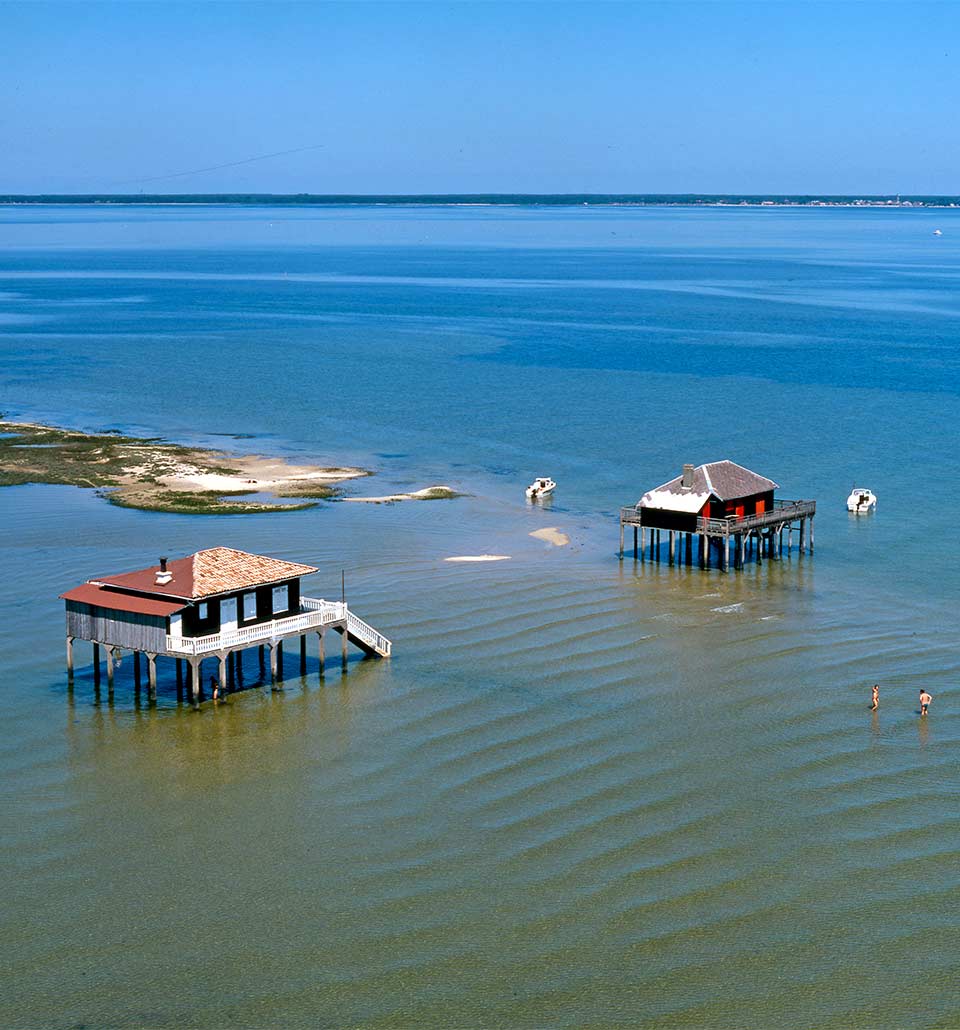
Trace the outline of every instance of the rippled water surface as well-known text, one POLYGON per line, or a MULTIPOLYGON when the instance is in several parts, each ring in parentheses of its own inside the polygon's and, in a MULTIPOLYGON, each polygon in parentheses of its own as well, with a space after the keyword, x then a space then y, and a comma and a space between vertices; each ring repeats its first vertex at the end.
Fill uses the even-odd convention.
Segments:
POLYGON ((522 209, 0 208, 0 406, 8 415, 92 429, 110 427, 298 458, 363 463, 378 475, 349 489, 377 494, 447 482, 470 495, 454 501, 373 506, 334 504, 295 514, 217 519, 118 510, 87 491, 41 485, 0 490, 0 602, 4 711, 0 1024, 11 1027, 367 1027, 946 1028, 960 1026, 960 747, 954 495, 958 484, 960 215, 951 211, 522 209), (255 687, 197 712, 178 706, 171 669, 163 668, 157 707, 137 702, 126 657, 112 697, 95 693, 84 644, 74 691, 64 682, 61 591, 87 578, 220 543, 319 565, 310 592, 336 598, 345 569, 348 601, 396 644, 391 661, 329 662, 325 680, 290 657, 283 692, 255 687), (617 509, 693 462, 729 457, 778 480, 782 496, 818 498, 817 553, 730 574, 617 560, 617 509), (857 520, 842 505, 854 479, 879 494, 877 515, 857 520), (547 511, 525 506, 521 487, 541 473, 561 483, 547 511), (442 558, 488 552, 512 556, 497 564, 449 564, 442 558), (556 548, 528 534, 555 525, 572 541, 556 548), (935 696, 928 718, 917 715, 921 685, 935 696), (869 713, 869 685, 880 681, 881 709, 869 713))

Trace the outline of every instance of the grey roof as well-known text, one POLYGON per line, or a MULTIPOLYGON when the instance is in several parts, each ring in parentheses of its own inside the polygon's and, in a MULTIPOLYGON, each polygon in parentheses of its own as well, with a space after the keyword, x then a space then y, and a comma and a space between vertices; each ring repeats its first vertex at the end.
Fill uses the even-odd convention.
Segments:
POLYGON ((644 495, 639 504, 654 507, 664 507, 668 499, 663 495, 671 495, 677 499, 713 496, 722 501, 748 496, 778 489, 780 485, 729 460, 700 464, 694 470, 692 487, 686 488, 682 486, 682 474, 644 495))

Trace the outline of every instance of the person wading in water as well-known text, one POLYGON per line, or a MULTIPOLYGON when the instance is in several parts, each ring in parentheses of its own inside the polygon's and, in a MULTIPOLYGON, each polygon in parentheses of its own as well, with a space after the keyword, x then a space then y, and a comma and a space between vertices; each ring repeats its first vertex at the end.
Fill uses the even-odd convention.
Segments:
POLYGON ((877 711, 879 704, 879 685, 875 684, 872 688, 872 700, 871 711, 877 711))
POLYGON ((919 698, 921 707, 921 715, 923 716, 927 715, 928 707, 932 700, 932 696, 924 689, 921 689, 919 698))

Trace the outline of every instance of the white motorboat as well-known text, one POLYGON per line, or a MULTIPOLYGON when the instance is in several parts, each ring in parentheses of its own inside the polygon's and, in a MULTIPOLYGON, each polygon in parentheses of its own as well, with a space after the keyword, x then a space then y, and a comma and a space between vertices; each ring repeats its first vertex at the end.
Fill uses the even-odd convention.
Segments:
POLYGON ((874 511, 877 505, 877 498, 872 491, 866 488, 854 487, 851 492, 847 500, 847 507, 848 511, 858 514, 868 513, 874 511))
POLYGON ((526 489, 525 494, 528 500, 538 500, 546 497, 553 493, 557 484, 549 477, 538 477, 526 489))

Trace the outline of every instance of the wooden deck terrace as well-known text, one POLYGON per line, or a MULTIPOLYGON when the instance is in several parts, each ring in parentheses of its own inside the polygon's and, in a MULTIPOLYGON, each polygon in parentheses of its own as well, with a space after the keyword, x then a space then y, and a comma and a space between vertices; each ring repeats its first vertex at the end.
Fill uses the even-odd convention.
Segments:
POLYGON ((93 645, 94 684, 99 689, 101 647, 105 651, 108 686, 112 690, 116 657, 124 649, 133 650, 135 685, 140 688, 141 653, 146 657, 150 701, 156 697, 156 659, 162 655, 176 659, 177 697, 182 694, 186 666, 186 686, 190 688, 194 705, 198 704, 203 686, 202 664, 205 658, 215 658, 219 665, 219 685, 221 690, 231 689, 242 676, 242 652, 249 647, 258 647, 261 676, 265 674, 265 650, 269 649, 270 677, 273 684, 283 683, 283 641, 299 637, 301 676, 306 672, 306 643, 308 633, 317 633, 320 675, 324 676, 325 634, 329 629, 342 635, 342 660, 346 666, 348 641, 369 655, 390 657, 392 642, 353 613, 345 602, 334 602, 316 598, 300 597, 300 610, 297 614, 241 628, 232 628, 198 637, 166 635, 163 648, 159 642, 150 645, 129 636, 130 626, 109 619, 68 613, 66 646, 68 681, 73 680, 73 644, 76 639, 89 640, 93 645))
POLYGON ((693 537, 699 537, 699 563, 701 568, 709 567, 711 551, 718 551, 720 570, 727 572, 731 562, 731 544, 733 551, 732 561, 734 569, 742 569, 749 557, 754 555, 760 564, 764 557, 778 561, 783 555, 783 535, 787 533, 787 555, 792 552, 794 527, 799 530, 799 550, 812 554, 814 549, 814 520, 817 502, 808 500, 775 500, 771 511, 741 516, 730 516, 721 519, 697 517, 695 534, 676 530, 666 530, 643 524, 644 509, 638 506, 622 507, 620 513, 620 560, 624 555, 624 526, 632 526, 634 559, 645 560, 647 549, 646 533, 650 532, 649 559, 658 563, 661 559, 661 532, 667 532, 669 563, 681 562, 692 565, 693 537))

